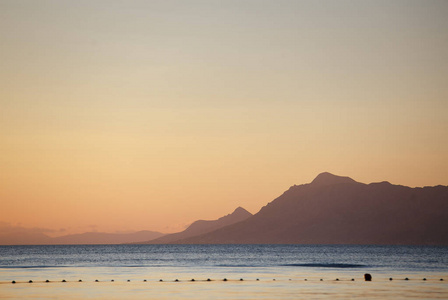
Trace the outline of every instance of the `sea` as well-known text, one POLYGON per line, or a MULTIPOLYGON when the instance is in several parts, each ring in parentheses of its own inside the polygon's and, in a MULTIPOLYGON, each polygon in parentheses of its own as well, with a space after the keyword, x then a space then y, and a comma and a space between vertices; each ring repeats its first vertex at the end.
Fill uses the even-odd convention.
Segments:
POLYGON ((352 298, 367 299, 448 299, 448 247, 426 246, 375 246, 341 245, 41 245, 37 246, 0 246, 0 299, 348 299, 352 298), (371 274, 373 281, 364 281, 365 273, 371 274))

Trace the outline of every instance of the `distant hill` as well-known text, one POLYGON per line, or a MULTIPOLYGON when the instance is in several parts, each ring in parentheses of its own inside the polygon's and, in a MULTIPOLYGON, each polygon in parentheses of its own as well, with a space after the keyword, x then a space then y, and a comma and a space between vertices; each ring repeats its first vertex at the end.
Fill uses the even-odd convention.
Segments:
POLYGON ((32 229, 28 230, 20 227, 20 230, 14 230, 9 233, 0 233, 0 245, 45 245, 68 244, 116 244, 131 243, 160 237, 164 235, 163 233, 151 231, 140 231, 132 233, 112 233, 90 232, 79 234, 74 234, 57 237, 51 237, 43 233, 33 231, 32 229))
POLYGON ((115 244, 132 243, 140 241, 145 241, 149 239, 154 239, 163 236, 164 234, 159 232, 149 231, 140 231, 132 233, 112 233, 90 232, 79 234, 75 234, 52 238, 49 242, 52 244, 115 244))
POLYGON ((0 233, 0 245, 36 245, 49 244, 52 238, 43 233, 36 232, 24 230, 21 230, 21 232, 14 232, 0 233))
POLYGON ((448 245, 448 186, 413 188, 391 184, 387 182, 364 184, 347 177, 336 176, 329 173, 321 173, 309 184, 293 186, 279 197, 264 207, 256 214, 244 221, 201 235, 176 241, 176 243, 200 244, 247 243, 324 244, 377 244, 448 245))
POLYGON ((232 213, 227 215, 216 220, 200 220, 196 221, 190 225, 187 229, 183 231, 178 233, 168 234, 164 236, 150 241, 144 242, 146 244, 166 244, 175 242, 180 240, 210 232, 223 227, 240 222, 252 216, 252 214, 243 208, 239 207, 232 213))

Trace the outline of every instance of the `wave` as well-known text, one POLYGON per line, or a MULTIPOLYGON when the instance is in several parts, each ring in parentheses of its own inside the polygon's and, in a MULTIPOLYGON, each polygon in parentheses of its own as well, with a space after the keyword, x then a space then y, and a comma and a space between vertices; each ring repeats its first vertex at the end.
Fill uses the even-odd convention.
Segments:
POLYGON ((64 268, 69 266, 53 265, 41 265, 39 266, 0 266, 0 269, 23 269, 46 268, 64 268))
POLYGON ((168 267, 172 267, 174 266, 166 265, 112 265, 94 264, 92 265, 35 265, 37 266, 27 265, 22 266, 12 265, 0 266, 0 269, 31 269, 52 268, 99 268, 97 267, 106 268, 151 268, 168 267))
MULTIPOLYGON (((326 268, 364 268, 369 267, 368 265, 358 264, 336 263, 305 263, 301 264, 281 264, 277 266, 286 267, 305 267, 326 268)), ((265 267, 266 265, 244 264, 218 264, 214 266, 217 267, 229 267, 248 268, 261 267, 265 267)))
MULTIPOLYGON (((150 268, 169 267, 173 267, 170 265, 145 264, 133 265, 117 265, 105 264, 99 265, 93 264, 95 265, 69 265, 71 266, 63 265, 18 265, 0 266, 0 269, 32 269, 55 268, 64 268, 73 267, 71 268, 97 267, 110 268, 108 267, 119 268, 150 268)), ((297 264, 293 263, 294 264, 281 264, 277 266, 286 267, 303 267, 326 268, 364 268, 369 267, 368 265, 358 264, 334 263, 301 263, 297 264)), ((245 268, 266 267, 266 265, 248 264, 216 264, 215 267, 232 268, 245 268)))
POLYGON ((280 266, 284 266, 301 267, 311 267, 330 268, 363 268, 368 267, 368 265, 356 264, 335 263, 334 263, 306 263, 302 264, 285 264, 280 266))
POLYGON ((245 267, 259 267, 261 266, 257 265, 241 264, 218 264, 214 266, 219 267, 240 267, 244 268, 245 267))

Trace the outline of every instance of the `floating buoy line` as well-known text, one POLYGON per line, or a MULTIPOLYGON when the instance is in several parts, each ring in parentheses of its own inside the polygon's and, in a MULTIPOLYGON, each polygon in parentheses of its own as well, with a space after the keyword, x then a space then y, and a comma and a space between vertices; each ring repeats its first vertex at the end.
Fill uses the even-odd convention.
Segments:
MULTIPOLYGON (((209 278, 205 279, 195 279, 181 280, 177 278, 173 280, 166 280, 160 279, 157 281, 155 280, 154 282, 209 282, 213 281, 216 282, 221 281, 226 282, 230 281, 232 282, 255 281, 263 281, 258 278, 254 279, 242 279, 244 278, 236 279, 229 279, 225 278, 221 279, 213 279, 209 278)), ((29 284, 36 283, 61 283, 88 282, 81 279, 72 281, 68 281, 64 279, 52 281, 53 280, 45 279, 47 280, 37 281, 30 280, 28 281, 18 281, 12 280, 10 284, 29 283, 29 284)), ((419 279, 412 279, 407 277, 403 278, 393 278, 391 277, 387 279, 390 281, 426 281, 444 281, 444 278, 436 279, 429 279, 425 278, 419 279)), ((322 278, 318 279, 311 279, 306 278, 298 280, 287 279, 283 281, 290 281, 288 282, 297 281, 324 281, 322 278)), ((334 279, 325 280, 327 282, 355 281, 355 278, 347 279, 342 279, 336 278, 334 279)), ((115 279, 101 281, 97 279, 89 282, 101 283, 99 282, 115 282, 115 279)), ((139 281, 133 280, 132 282, 150 282, 146 279, 139 281)), ((272 280, 266 279, 264 281, 281 281, 274 278, 272 280)), ((123 281, 126 282, 131 282, 130 279, 123 281)), ((359 281, 365 281, 360 278, 359 281)), ((366 281, 372 281, 371 280, 365 280, 366 281)), ((6 281, 2 283, 7 283, 6 281)))

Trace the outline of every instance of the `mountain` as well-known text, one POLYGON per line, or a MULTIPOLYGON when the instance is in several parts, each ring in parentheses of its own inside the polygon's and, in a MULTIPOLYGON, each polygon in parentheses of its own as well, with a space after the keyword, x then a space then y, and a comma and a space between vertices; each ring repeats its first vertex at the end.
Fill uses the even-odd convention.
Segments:
POLYGON ((79 234, 74 234, 57 237, 51 237, 45 234, 32 229, 18 228, 9 228, 9 231, 0 232, 0 245, 46 245, 69 244, 117 244, 130 243, 149 240, 150 239, 154 239, 163 236, 163 233, 151 231, 141 231, 130 233, 112 233, 90 232, 79 234))
POLYGON ((391 184, 387 182, 364 184, 347 177, 336 176, 329 173, 321 173, 310 183, 292 187, 263 208, 256 214, 244 221, 202 235, 180 240, 176 243, 199 244, 249 243, 306 244, 381 244, 438 245, 448 245, 448 186, 413 188, 391 184))
POLYGON ((330 185, 339 184, 356 183, 357 182, 348 177, 338 176, 332 174, 327 172, 325 172, 320 174, 313 180, 311 184, 316 187, 317 186, 326 186, 330 185))
POLYGON ((181 232, 177 233, 169 234, 159 238, 145 242, 145 244, 166 244, 176 242, 176 241, 203 234, 216 230, 223 227, 243 221, 252 216, 252 214, 243 208, 239 207, 232 213, 227 215, 216 220, 198 220, 191 224, 188 228, 181 232))
POLYGON ((0 245, 36 245, 49 244, 52 238, 47 235, 43 233, 39 233, 31 231, 28 232, 24 230, 23 232, 15 233, 17 232, 5 233, 0 233, 0 245))
POLYGON ((131 243, 153 239, 158 238, 164 235, 163 233, 151 231, 139 231, 132 233, 112 233, 90 232, 79 234, 75 234, 52 238, 49 242, 51 244, 116 244, 131 243))

